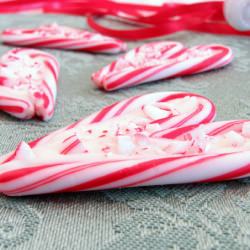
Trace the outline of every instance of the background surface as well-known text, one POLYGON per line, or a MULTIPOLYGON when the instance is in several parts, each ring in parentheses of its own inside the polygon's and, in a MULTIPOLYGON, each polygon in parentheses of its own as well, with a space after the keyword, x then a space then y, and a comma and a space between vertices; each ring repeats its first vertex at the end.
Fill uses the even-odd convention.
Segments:
MULTIPOLYGON (((47 195, 34 197, 11 198, 0 195, 0 249, 77 249, 81 250, 136 249, 249 249, 250 243, 250 183, 248 179, 224 183, 185 185, 117 190, 68 194, 47 195)), ((235 61, 229 66, 220 70, 189 77, 161 81, 110 93, 105 93, 96 89, 91 83, 90 79, 91 73, 117 58, 117 56, 97 55, 65 51, 47 50, 58 58, 61 65, 61 70, 56 111, 53 119, 47 123, 40 122, 35 120, 23 122, 0 112, 0 154, 10 151, 22 140, 29 141, 75 121, 97 110, 103 106, 139 93, 147 93, 155 91, 188 91, 202 94, 213 100, 217 106, 218 111, 217 120, 244 118, 250 118, 250 38, 214 36, 206 34, 190 33, 183 32, 168 37, 167 40, 177 40, 189 46, 205 43, 222 43, 232 47, 235 54, 235 61)), ((84 18, 78 17, 47 15, 23 15, 1 15, 0 20, 0 29, 11 27, 29 27, 53 22, 78 27, 86 27, 84 18)), ((0 55, 12 48, 0 45, 0 55)), ((129 47, 133 48, 141 43, 129 43, 129 47)))

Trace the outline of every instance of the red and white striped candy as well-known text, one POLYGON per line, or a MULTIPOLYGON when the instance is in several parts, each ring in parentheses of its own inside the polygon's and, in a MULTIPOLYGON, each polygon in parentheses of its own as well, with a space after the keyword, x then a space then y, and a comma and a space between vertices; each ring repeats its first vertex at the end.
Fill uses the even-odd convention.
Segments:
POLYGON ((209 100, 201 96, 189 93, 175 92, 162 92, 133 97, 104 108, 100 111, 67 127, 54 132, 28 144, 21 142, 14 152, 0 158, 0 192, 10 195, 23 195, 70 191, 80 191, 94 189, 102 189, 114 187, 123 187, 127 183, 140 181, 142 177, 147 178, 149 172, 156 175, 158 166, 167 162, 171 158, 183 155, 190 143, 166 140, 153 135, 163 130, 185 126, 211 122, 215 116, 215 107, 209 100))
POLYGON ((117 60, 104 67, 92 75, 93 82, 100 88, 110 91, 121 88, 134 86, 143 83, 169 78, 194 74, 222 67, 232 62, 233 56, 231 49, 225 46, 216 44, 196 46, 192 48, 185 48, 181 43, 175 42, 153 42, 141 46, 128 52, 117 60))
POLYGON ((29 119, 36 116, 43 120, 48 120, 53 116, 55 105, 57 90, 57 85, 59 70, 59 65, 55 57, 50 54, 38 50, 28 49, 12 49, 0 58, 0 110, 8 113, 11 115, 21 119, 29 119))
POLYGON ((250 176, 250 120, 233 120, 231 121, 227 121, 213 122, 208 124, 196 125, 192 125, 174 129, 159 131, 150 135, 153 136, 151 137, 184 142, 188 142, 191 143, 184 156, 188 158, 186 163, 182 164, 176 168, 170 170, 169 174, 163 175, 158 179, 157 178, 151 183, 160 182, 165 179, 168 184, 195 182, 208 182, 221 181, 241 178, 250 176))
POLYGON ((126 45, 123 41, 109 37, 101 35, 97 33, 92 33, 86 30, 57 25, 56 23, 51 25, 47 25, 41 26, 37 28, 31 29, 8 29, 4 30, 1 34, 1 39, 4 43, 12 45, 34 47, 43 47, 59 49, 70 50, 85 51, 97 53, 118 53, 126 50, 126 45))

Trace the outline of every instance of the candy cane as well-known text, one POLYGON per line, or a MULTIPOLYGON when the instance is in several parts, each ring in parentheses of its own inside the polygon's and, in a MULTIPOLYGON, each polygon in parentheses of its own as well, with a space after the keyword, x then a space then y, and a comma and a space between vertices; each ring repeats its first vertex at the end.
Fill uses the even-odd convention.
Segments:
POLYGON ((29 119, 36 116, 43 120, 48 120, 53 116, 56 98, 59 69, 58 63, 55 57, 50 54, 38 50, 28 49, 12 49, 0 58, 0 110, 8 113, 11 115, 21 119, 29 119))
POLYGON ((232 62, 233 56, 231 49, 225 46, 216 44, 210 45, 204 45, 198 46, 188 49, 178 42, 154 42, 152 43, 148 43, 130 51, 115 61, 101 69, 92 75, 93 82, 100 88, 110 91, 121 88, 134 86, 142 83, 149 82, 172 77, 194 74, 222 67, 232 62))
POLYGON ((31 29, 6 29, 2 32, 0 37, 3 42, 7 44, 20 46, 37 47, 43 47, 59 49, 85 51, 97 53, 117 53, 126 50, 126 44, 120 40, 101 35, 96 33, 92 33, 85 30, 81 29, 72 28, 64 26, 60 26, 56 24, 48 25, 41 26, 37 28, 31 29))
POLYGON ((205 98, 195 94, 179 92, 162 92, 133 97, 104 108, 98 112, 86 118, 34 141, 28 144, 21 142, 15 151, 2 157, 0 161, 0 192, 10 195, 22 195, 69 191, 79 191, 91 189, 106 188, 112 187, 115 182, 126 177, 129 172, 139 173, 153 168, 165 162, 172 154, 175 158, 184 151, 190 142, 172 142, 171 149, 165 150, 170 140, 160 139, 153 135, 158 132, 180 127, 210 122, 215 118, 215 108, 212 102, 205 98), (99 180, 109 180, 109 184, 99 180), (97 183, 90 187, 88 183, 97 183))
POLYGON ((53 160, 48 157, 36 157, 37 152, 32 152, 31 148, 26 144, 21 144, 16 152, 16 159, 1 166, 0 175, 0 187, 1 191, 9 195, 25 195, 55 192, 67 192, 141 186, 174 184, 196 182, 210 182, 235 179, 249 176, 250 168, 250 156, 249 152, 250 142, 250 121, 239 120, 233 121, 219 122, 192 127, 191 126, 179 128, 171 131, 179 136, 164 137, 146 136, 135 134, 133 136, 138 138, 133 141, 134 148, 134 152, 127 156, 128 150, 122 151, 127 148, 124 142, 127 138, 117 138, 118 143, 123 140, 123 147, 116 150, 117 155, 110 156, 106 158, 100 154, 81 156, 78 154, 62 155, 53 156, 53 160))

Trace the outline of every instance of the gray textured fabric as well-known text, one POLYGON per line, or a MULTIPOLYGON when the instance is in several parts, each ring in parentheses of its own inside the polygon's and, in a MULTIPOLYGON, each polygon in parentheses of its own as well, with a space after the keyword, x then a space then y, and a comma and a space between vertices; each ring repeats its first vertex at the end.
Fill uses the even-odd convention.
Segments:
MULTIPOLYGON (((90 192, 71 194, 61 194, 30 197, 11 198, 0 195, 0 249, 102 249, 176 249, 250 249, 250 184, 249 179, 224 183, 187 185, 144 188, 98 192, 90 192)), ((20 121, 0 112, 0 154, 5 153, 11 150, 22 140, 29 141, 48 132, 66 125, 108 104, 139 93, 174 90, 190 91, 205 95, 213 100, 217 106, 218 110, 217 120, 227 119, 250 118, 250 38, 216 36, 205 34, 180 33, 167 38, 171 40, 177 40, 189 46, 204 43, 223 43, 232 47, 235 54, 235 60, 230 66, 220 70, 188 77, 162 81, 133 88, 110 93, 105 93, 96 89, 90 82, 90 74, 114 59, 118 56, 97 55, 51 50, 47 50, 57 57, 61 65, 61 70, 56 111, 53 119, 47 123, 36 121, 20 121)), ((49 15, 19 16, 2 16, 0 18, 0 29, 8 27, 26 27, 53 22, 81 27, 85 25, 84 18, 77 17, 49 15)), ((0 45, 0 53, 7 51, 11 47, 0 45)), ((140 43, 130 43, 128 47, 132 48, 140 43)))

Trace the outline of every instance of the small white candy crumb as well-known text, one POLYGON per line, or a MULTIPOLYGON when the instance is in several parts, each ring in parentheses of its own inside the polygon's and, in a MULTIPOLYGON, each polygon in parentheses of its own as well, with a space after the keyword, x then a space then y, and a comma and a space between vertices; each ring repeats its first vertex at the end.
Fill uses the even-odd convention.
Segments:
POLYGON ((241 146, 244 142, 244 137, 242 136, 238 133, 234 131, 231 131, 227 133, 223 136, 228 140, 230 140, 232 146, 234 147, 241 146))
POLYGON ((161 126, 157 123, 153 123, 155 124, 148 124, 146 125, 146 129, 147 131, 152 133, 155 132, 162 130, 161 126))
POLYGON ((250 141, 248 140, 247 140, 244 145, 244 149, 246 150, 250 150, 250 141))
POLYGON ((17 152, 16 150, 16 155, 15 159, 18 160, 31 160, 35 158, 35 155, 31 148, 27 143, 23 142, 21 142, 18 147, 17 152))
POLYGON ((136 124, 143 125, 147 123, 148 121, 148 119, 144 117, 137 117, 136 120, 136 124))
POLYGON ((137 128, 138 127, 135 123, 131 122, 130 122, 127 127, 128 129, 133 130, 137 128))
POLYGON ((113 155, 113 153, 112 152, 108 152, 106 155, 106 157, 112 157, 113 155))
POLYGON ((178 140, 174 141, 170 144, 169 145, 165 150, 168 154, 178 154, 187 152, 191 145, 191 142, 189 141, 176 141, 178 140))
POLYGON ((243 122, 242 129, 242 135, 246 137, 250 137, 250 122, 245 122, 244 124, 243 122))
POLYGON ((159 103, 155 103, 155 106, 162 109, 166 110, 170 110, 172 108, 169 107, 169 103, 163 102, 157 102, 159 103))
POLYGON ((117 147, 118 153, 123 154, 131 154, 134 150, 135 148, 135 144, 133 142, 131 137, 129 136, 117 136, 117 147))
POLYGON ((183 98, 183 102, 179 111, 182 113, 186 113, 191 112, 197 108, 198 104, 197 98, 192 96, 193 97, 186 96, 188 97, 183 98))
POLYGON ((143 110, 146 115, 150 118, 154 120, 156 120, 168 117, 171 113, 169 111, 163 110, 155 106, 151 105, 145 105, 143 110))
POLYGON ((147 146, 149 144, 149 140, 148 136, 147 136, 143 134, 135 134, 134 137, 135 143, 140 146, 147 146))

